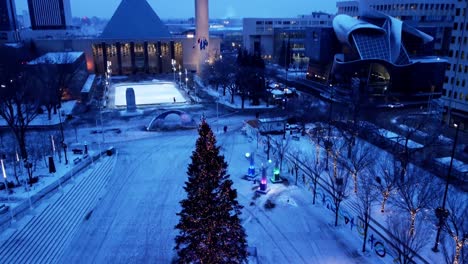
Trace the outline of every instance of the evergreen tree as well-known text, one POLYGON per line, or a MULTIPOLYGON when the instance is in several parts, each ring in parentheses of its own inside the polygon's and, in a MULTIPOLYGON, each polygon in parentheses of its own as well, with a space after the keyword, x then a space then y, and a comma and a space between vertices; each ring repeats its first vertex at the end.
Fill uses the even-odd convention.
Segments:
POLYGON ((204 118, 199 127, 199 137, 196 142, 196 148, 191 157, 192 162, 188 167, 188 179, 184 188, 188 197, 180 202, 182 209, 177 215, 181 218, 175 228, 180 231, 175 240, 179 263, 244 263, 247 257, 245 231, 240 222, 240 218, 242 206, 237 202, 237 191, 232 188, 232 183, 227 172, 227 165, 216 144, 216 140, 211 129, 204 118))

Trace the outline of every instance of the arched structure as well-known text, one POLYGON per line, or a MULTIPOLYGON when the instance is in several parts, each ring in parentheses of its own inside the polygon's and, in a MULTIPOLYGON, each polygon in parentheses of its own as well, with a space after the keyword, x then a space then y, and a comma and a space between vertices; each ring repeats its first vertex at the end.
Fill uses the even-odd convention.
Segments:
POLYGON ((334 88, 330 91, 345 100, 357 96, 365 100, 361 103, 381 104, 390 99, 404 101, 426 101, 428 96, 440 96, 443 83, 443 78, 446 65, 446 61, 435 57, 416 57, 407 49, 408 45, 423 45, 434 40, 431 36, 397 19, 379 12, 367 11, 359 19, 346 15, 337 15, 333 21, 333 29, 339 44, 341 52, 336 53, 330 70, 329 83, 328 87, 334 88))
POLYGON ((166 130, 181 129, 189 129, 198 127, 193 118, 187 113, 183 111, 179 110, 171 110, 162 113, 152 119, 147 128, 148 131, 166 130), (176 122, 166 122, 166 118, 170 115, 177 115, 180 119, 176 122))

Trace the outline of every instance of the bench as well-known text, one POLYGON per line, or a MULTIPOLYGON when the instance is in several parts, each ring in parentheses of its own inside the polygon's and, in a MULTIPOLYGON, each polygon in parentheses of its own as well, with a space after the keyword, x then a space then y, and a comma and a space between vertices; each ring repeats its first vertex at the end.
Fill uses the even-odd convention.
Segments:
POLYGON ((80 162, 81 160, 82 159, 78 157, 73 160, 74 164, 76 164, 80 162))
POLYGON ((115 148, 113 147, 109 147, 106 151, 106 155, 109 156, 113 156, 111 155, 115 154, 115 148))
POLYGON ((83 154, 83 150, 81 149, 72 149, 73 154, 83 154))
POLYGON ((0 214, 4 214, 5 213, 9 210, 9 206, 4 205, 6 204, 1 204, 3 205, 0 205, 0 214))

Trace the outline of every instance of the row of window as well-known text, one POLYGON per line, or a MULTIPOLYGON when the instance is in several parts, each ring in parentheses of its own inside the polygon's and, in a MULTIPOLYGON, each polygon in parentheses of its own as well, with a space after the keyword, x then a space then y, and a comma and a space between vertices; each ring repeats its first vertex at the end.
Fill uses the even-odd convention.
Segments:
MULTIPOLYGON (((450 80, 450 85, 456 85, 454 86, 465 88, 466 84, 466 80, 465 79, 461 80, 458 78, 456 79, 456 83, 455 81, 455 77, 451 77, 450 80)), ((450 79, 446 76, 444 81, 446 85, 447 83, 448 85, 448 79, 450 79)))
MULTIPOLYGON (((408 3, 404 4, 393 4, 375 5, 371 5, 371 8, 373 8, 379 11, 386 11, 399 10, 401 11, 408 10, 452 10, 455 8, 455 4, 437 4, 417 3, 408 3)), ((358 6, 345 6, 339 8, 339 13, 345 13, 358 12, 358 6)))
POLYGON ((465 46, 468 42, 468 41, 467 37, 463 37, 463 39, 461 36, 457 37, 456 36, 452 36, 451 39, 451 44, 462 44, 462 38, 463 40, 463 44, 465 44, 465 46))
MULTIPOLYGON (((459 30, 457 29, 463 30, 464 24, 465 23, 460 23, 460 24, 456 22, 455 22, 453 26, 454 31, 455 30, 459 30)), ((468 23, 464 26, 467 27, 464 29, 468 31, 468 23)))
POLYGON ((401 10, 452 10, 455 8, 455 4, 437 4, 417 3, 408 3, 404 4, 395 4, 375 5, 371 5, 371 7, 379 11, 401 10))
POLYGON ((448 90, 448 91, 445 89, 442 90, 442 95, 451 98, 461 100, 465 100, 465 102, 468 102, 468 94, 465 94, 461 92, 459 93, 455 91, 456 92, 452 92, 452 90, 448 90))
POLYGON ((332 22, 331 18, 330 20, 304 20, 298 21, 294 20, 290 21, 256 21, 256 25, 302 25, 320 25, 331 24, 332 22))

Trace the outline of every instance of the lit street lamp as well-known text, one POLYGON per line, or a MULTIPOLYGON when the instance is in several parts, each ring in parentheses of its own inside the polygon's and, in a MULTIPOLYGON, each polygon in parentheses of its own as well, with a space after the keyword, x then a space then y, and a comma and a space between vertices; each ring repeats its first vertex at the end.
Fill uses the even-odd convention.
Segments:
POLYGON ((450 163, 448 171, 443 199, 442 206, 435 209, 435 212, 436 216, 439 220, 436 238, 435 244, 433 248, 431 249, 435 252, 439 252, 438 248, 440 235, 441 231, 442 228, 445 223, 446 218, 449 216, 449 212, 445 207, 448 191, 449 184, 451 176, 451 173, 453 165, 453 161, 456 148, 457 141, 459 129, 459 126, 456 124, 454 124, 456 131, 452 149, 450 163))
POLYGON ((255 171, 254 154, 256 153, 249 153, 249 152, 245 154, 245 156, 249 161, 249 165, 248 170, 247 177, 254 178, 255 176, 255 171))

